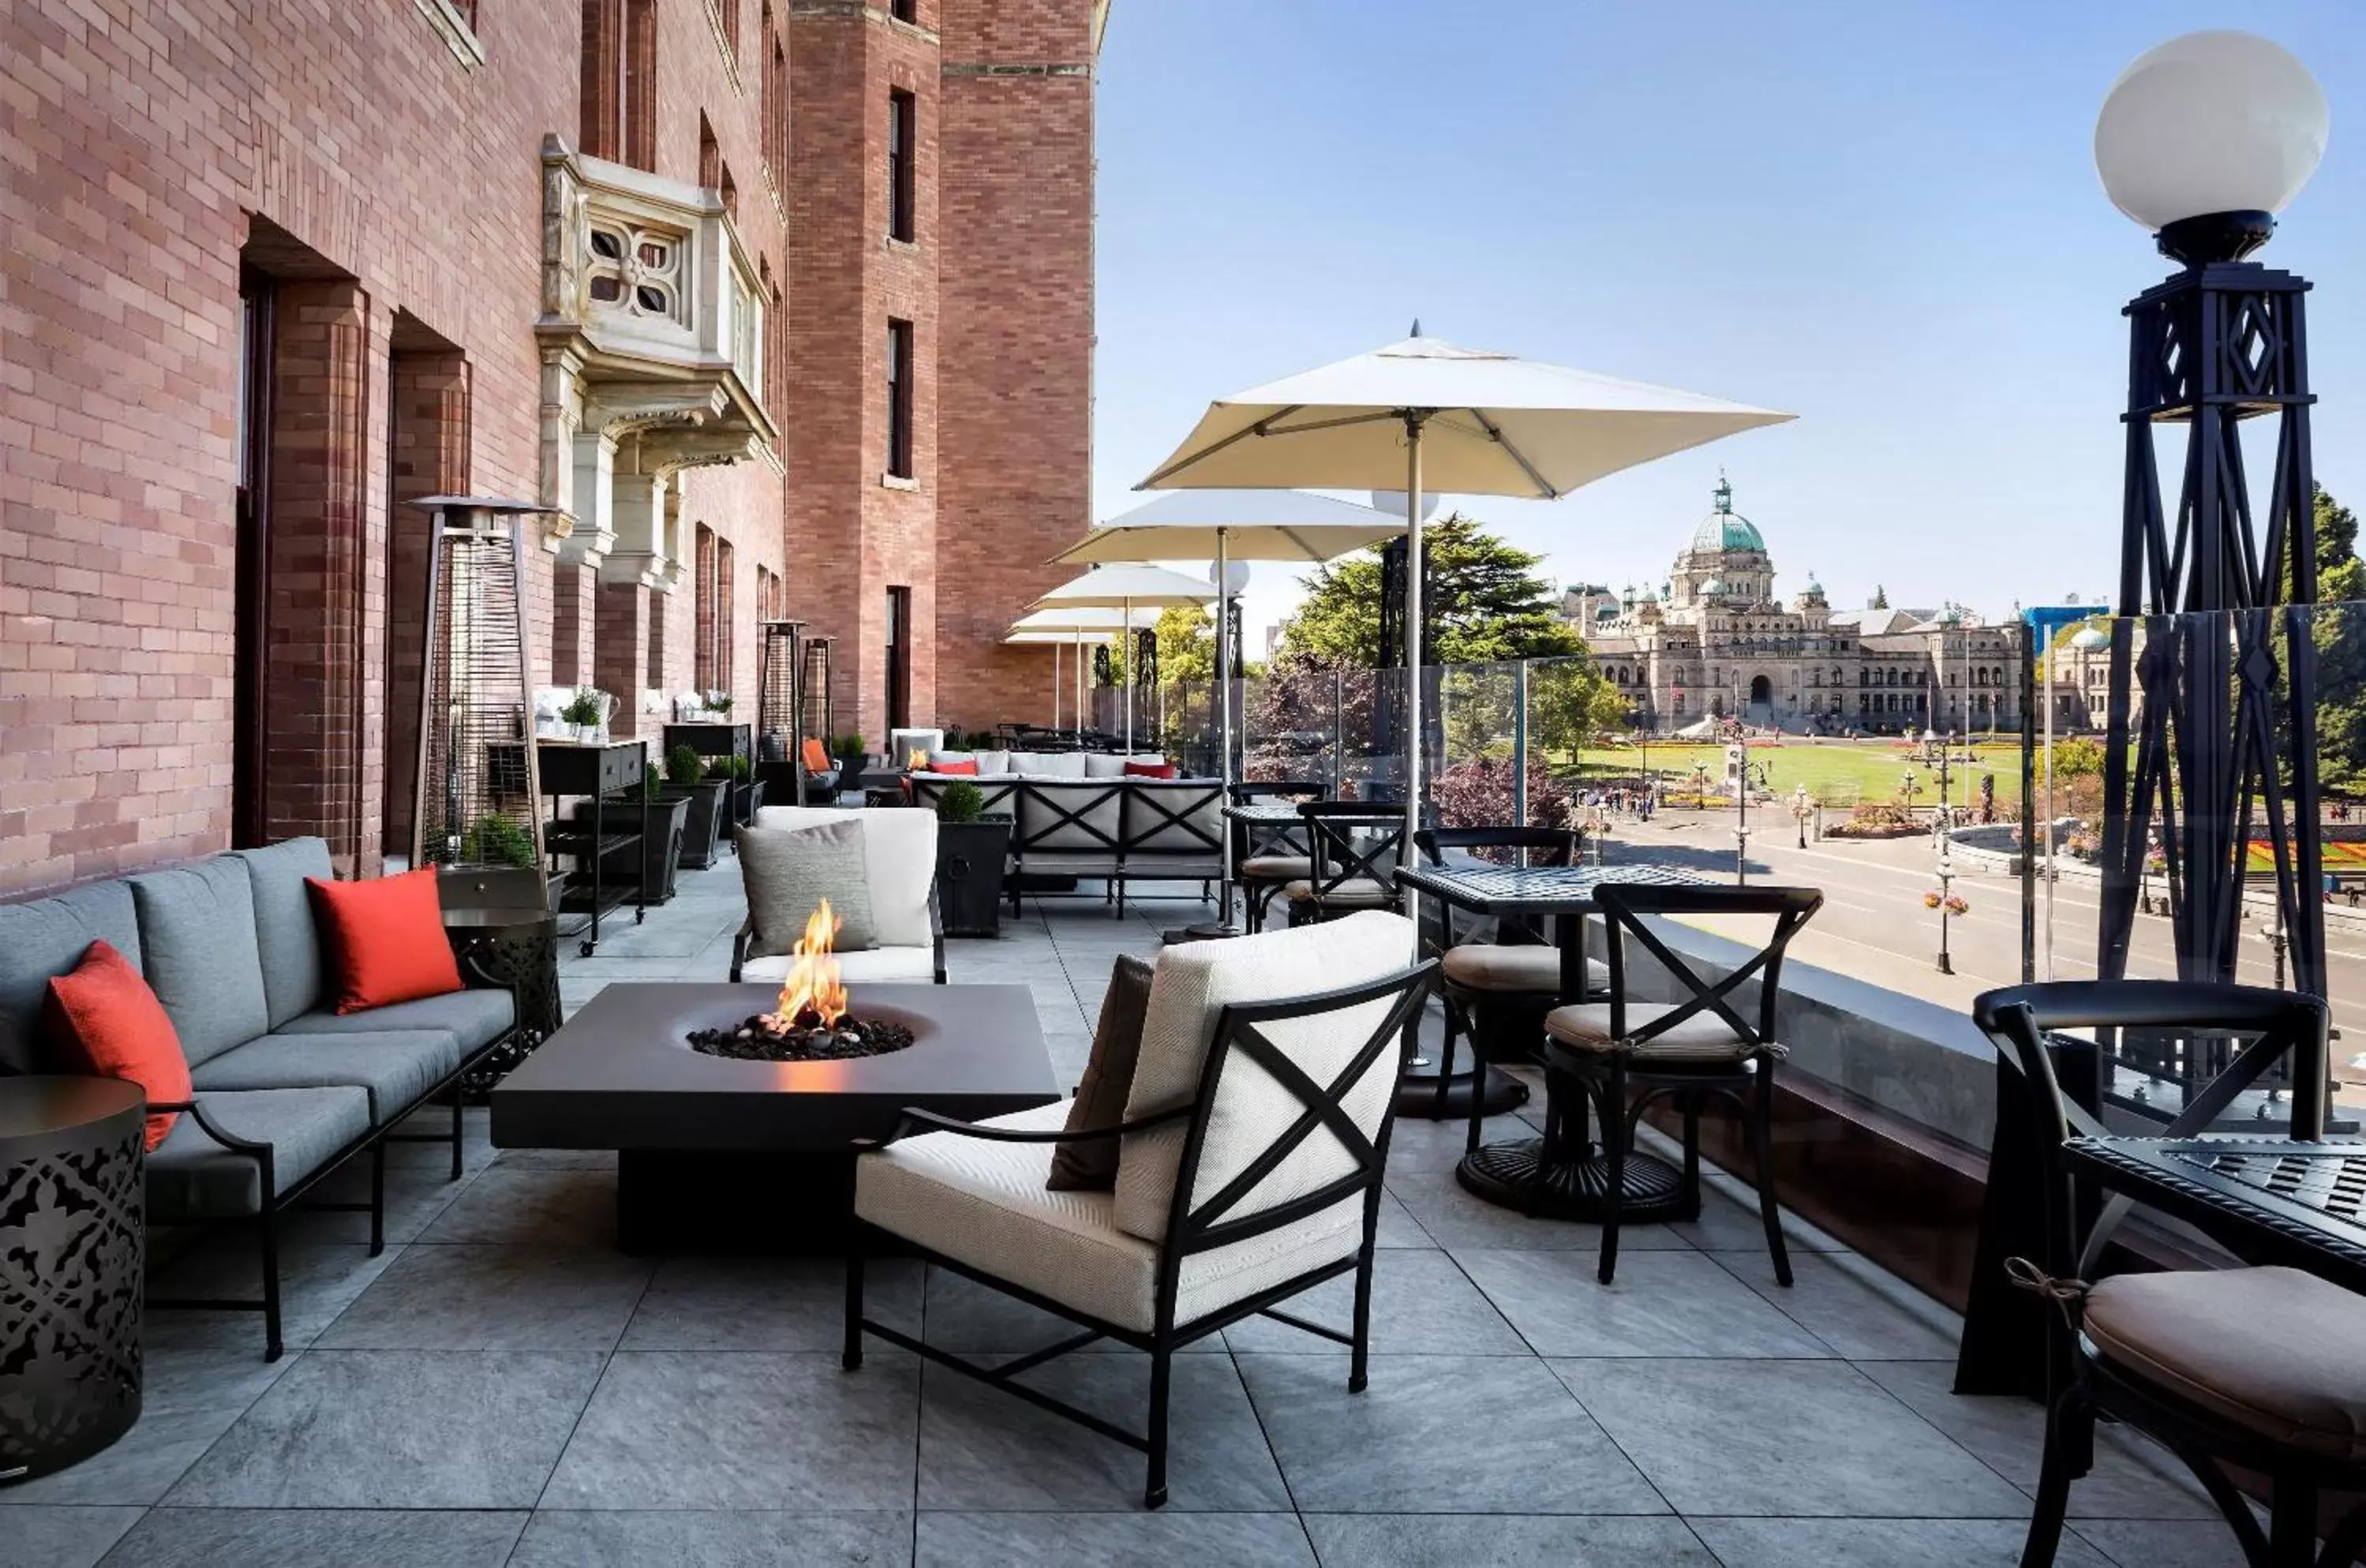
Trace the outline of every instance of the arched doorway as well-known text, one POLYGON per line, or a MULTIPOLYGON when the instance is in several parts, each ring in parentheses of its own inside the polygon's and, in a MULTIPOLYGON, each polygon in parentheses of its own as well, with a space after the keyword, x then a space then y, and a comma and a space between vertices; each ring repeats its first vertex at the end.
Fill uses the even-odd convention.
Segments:
POLYGON ((1767 675, 1760 674, 1752 678, 1750 688, 1750 700, 1752 705, 1771 703, 1772 694, 1770 679, 1767 675))

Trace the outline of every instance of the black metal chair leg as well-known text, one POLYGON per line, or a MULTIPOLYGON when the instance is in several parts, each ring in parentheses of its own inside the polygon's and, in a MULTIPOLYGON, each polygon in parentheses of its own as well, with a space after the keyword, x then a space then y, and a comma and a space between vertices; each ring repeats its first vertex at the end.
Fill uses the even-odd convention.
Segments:
POLYGON ((464 1113, 465 1099, 456 1081, 450 1088, 452 1101, 452 1152, 450 1179, 457 1182, 464 1175, 464 1160, 463 1156, 465 1134, 464 1113))
POLYGON ((1696 1093, 1682 1096, 1680 1103, 1683 1115, 1683 1177, 1682 1198, 1691 1220, 1697 1220, 1700 1209, 1699 1098, 1696 1093))
POLYGON ((2077 1418, 2070 1408, 2076 1393, 2067 1393, 2048 1414, 2039 1483, 2020 1562, 2022 1568, 2050 1568, 2055 1561, 2065 1523, 2074 1467, 2071 1438, 2065 1423, 2077 1418))
POLYGON ((1152 1375, 1147 1440, 1147 1457, 1144 1506, 1153 1509, 1165 1506, 1168 1499, 1167 1472, 1167 1425, 1172 1348, 1163 1338, 1152 1351, 1152 1375))
MULTIPOLYGON (((1449 1083, 1454 1068, 1458 1021, 1461 1020, 1469 1026, 1460 1007, 1452 998, 1443 999, 1443 1038, 1432 1109, 1433 1116, 1442 1118, 1448 1106, 1449 1083)), ((1475 1071, 1483 1074, 1483 1065, 1476 1064, 1476 1029, 1472 1032, 1475 1071)), ((1482 1098, 1474 1084, 1473 1100, 1482 1098)))
POLYGON ((2312 1568, 2315 1562, 2319 1489, 2313 1483, 2282 1477, 2274 1483, 2270 1514, 2268 1562, 2275 1568, 2312 1568))
POLYGON ((1772 1134, 1773 1077, 1771 1062, 1762 1059, 1758 1066, 1758 1083, 1751 1100, 1750 1119, 1755 1149, 1761 1215, 1777 1282, 1786 1288, 1793 1284, 1793 1275, 1781 1226, 1777 1199, 1772 1134))
POLYGON ((1373 1244, 1368 1239, 1360 1256, 1355 1280, 1353 1315, 1353 1338, 1348 1388, 1351 1393, 1361 1393, 1367 1388, 1371 1284, 1375 1250, 1373 1244))
POLYGON ((844 1337, 841 1360, 843 1368, 849 1371, 859 1370, 862 1364, 862 1322, 863 1307, 865 1262, 860 1240, 858 1236, 850 1247, 846 1261, 846 1284, 844 1337))
POLYGON ((1626 1155, 1624 1066, 1614 1055, 1607 1084, 1594 1111, 1602 1122, 1606 1176, 1602 1251, 1598 1271, 1599 1282, 1609 1286, 1614 1280, 1622 1210, 1626 1155))
POLYGON ((371 1145, 370 1255, 375 1257, 383 1254, 385 1243, 385 1201, 386 1149, 384 1138, 371 1145))

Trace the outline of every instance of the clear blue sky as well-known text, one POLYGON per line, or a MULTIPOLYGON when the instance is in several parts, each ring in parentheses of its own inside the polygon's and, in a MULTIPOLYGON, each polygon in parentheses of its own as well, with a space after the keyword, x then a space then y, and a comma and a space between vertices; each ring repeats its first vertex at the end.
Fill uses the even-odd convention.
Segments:
MULTIPOLYGON (((2328 153, 2260 259, 2308 276, 2318 478, 2339 496, 2366 503, 2366 10, 2359 0, 1115 0, 1099 85, 1096 515, 1113 515, 1213 398, 1401 337, 1415 315, 1434 336, 1795 412, 1799 419, 1610 478, 1555 504, 1477 498, 1465 503, 1571 580, 1658 581, 1707 505, 1720 464, 1770 545, 1786 597, 1816 571, 1838 605, 1861 604, 1879 582, 1899 604, 1954 597, 1986 611, 2110 589, 2116 569, 2126 343, 2119 306, 2170 269, 2103 195, 2090 161, 2093 116, 2117 72, 2151 44, 2200 27, 2243 27, 2278 39, 2309 63, 2332 106, 2328 153)), ((1248 599, 1252 628, 1280 615, 1291 596, 1288 569, 1265 567, 1248 599)))

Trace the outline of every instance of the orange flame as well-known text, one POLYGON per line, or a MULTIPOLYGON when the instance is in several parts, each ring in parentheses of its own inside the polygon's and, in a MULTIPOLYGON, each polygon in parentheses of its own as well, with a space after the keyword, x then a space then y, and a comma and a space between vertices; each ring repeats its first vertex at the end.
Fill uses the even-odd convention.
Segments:
POLYGON ((930 760, 930 753, 926 749, 913 748, 908 751, 907 763, 909 769, 915 771, 925 771, 929 766, 930 760))
POLYGON ((794 963, 783 986, 774 1021, 784 1029, 809 1017, 826 1027, 834 1027, 847 1010, 847 994, 839 977, 839 966, 832 955, 833 939, 840 923, 827 899, 822 899, 808 919, 803 936, 793 947, 794 963))

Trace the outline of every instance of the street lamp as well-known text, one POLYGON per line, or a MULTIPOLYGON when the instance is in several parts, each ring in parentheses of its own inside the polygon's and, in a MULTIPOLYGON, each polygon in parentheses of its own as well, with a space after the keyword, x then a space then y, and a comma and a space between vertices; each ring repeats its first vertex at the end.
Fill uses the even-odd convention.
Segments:
POLYGON ((1951 886, 1954 872, 1951 858, 1943 851, 1936 863, 1936 873, 1939 882, 1938 893, 1927 901, 1937 909, 1940 917, 1940 944, 1937 959, 1937 970, 1943 974, 1953 975, 1949 939, 1950 916, 1965 910, 1964 901, 1953 895, 1951 886))
POLYGON ((2264 243, 2322 157, 2329 120, 2323 94, 2304 65, 2276 43, 2246 33, 2207 30, 2171 39, 2138 58, 2113 84, 2094 128, 2095 164, 2112 205, 2153 232, 2158 249, 2183 269, 2128 303, 2130 382, 2124 415, 2123 572, 2111 632, 2098 976, 2124 976, 2138 910, 2149 901, 2147 860, 2156 835, 2172 844, 2182 875, 2169 902, 2180 981, 2233 982, 2247 859, 2237 824, 2257 823, 2273 847, 2281 906, 2296 913, 2287 933, 2294 989, 2326 996, 2314 641, 2271 606, 2315 602, 2319 584, 2308 526, 2313 485, 2303 278, 2244 259, 2264 243), (2135 658, 2135 618, 2171 611, 2231 615, 2232 636, 2177 635, 2175 657, 2135 658), (2270 422, 2276 458, 2262 494, 2251 489, 2238 424, 2252 418, 2270 422), (2155 432, 2161 423, 2182 427, 2181 494, 2165 497, 2155 432), (2181 548, 2168 554, 2156 547, 2163 518, 2174 518, 2181 548))
POLYGON ((1951 824, 1950 755, 1954 736, 1942 737, 1934 728, 1926 728, 1921 740, 1925 762, 1938 772, 1941 800, 1934 821, 1934 833, 1944 833, 1951 824))
POLYGON ((1809 801, 1806 787, 1803 782, 1795 787, 1793 810, 1797 826, 1797 848, 1804 850, 1807 846, 1805 829, 1809 808, 1809 801))

